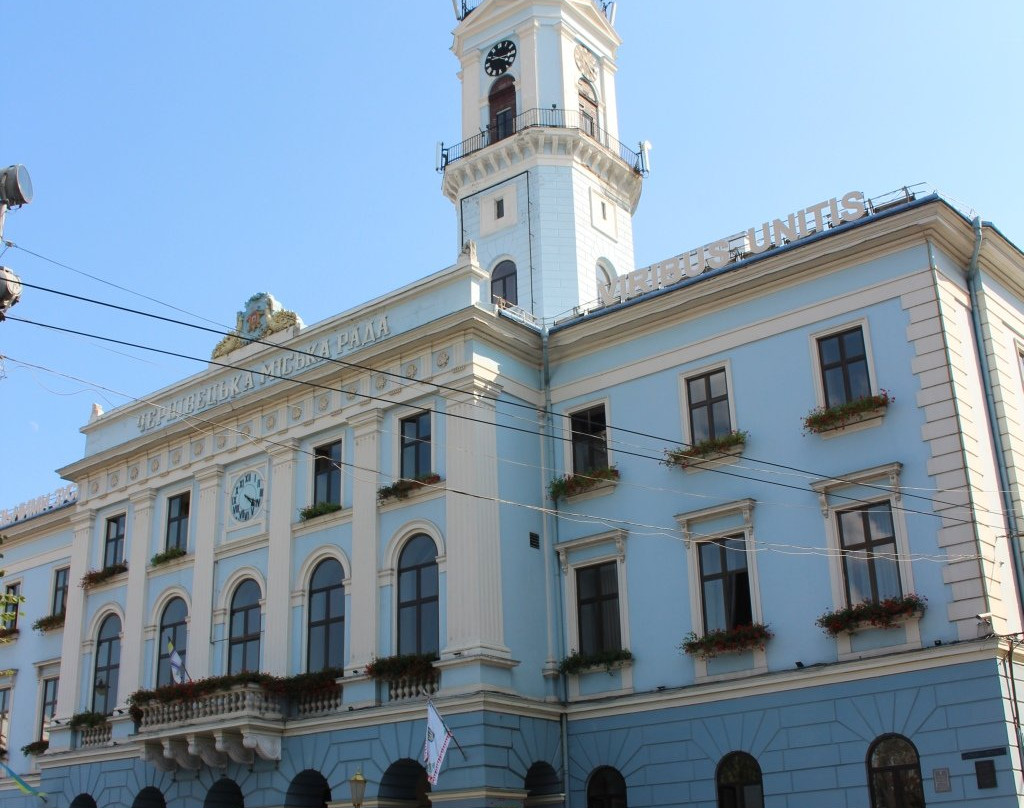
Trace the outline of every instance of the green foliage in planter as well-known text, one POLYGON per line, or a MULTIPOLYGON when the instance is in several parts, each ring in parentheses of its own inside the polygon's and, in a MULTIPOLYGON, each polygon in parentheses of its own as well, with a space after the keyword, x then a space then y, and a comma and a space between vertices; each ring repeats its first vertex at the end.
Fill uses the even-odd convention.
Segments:
POLYGON ((106 724, 108 720, 108 716, 102 713, 90 711, 73 714, 69 722, 69 727, 74 730, 80 729, 97 727, 106 724))
POLYGON ((24 755, 36 755, 41 754, 48 750, 49 744, 49 740, 37 740, 23 746, 21 750, 24 755))
POLYGON ((383 504, 390 499, 406 499, 410 492, 423 486, 436 484, 442 480, 438 473, 430 472, 411 479, 402 478, 389 485, 379 488, 377 494, 379 503, 383 504))
POLYGON ((610 466, 605 468, 589 470, 583 473, 569 474, 554 479, 549 483, 548 490, 549 497, 554 501, 570 497, 584 492, 591 489, 603 481, 617 481, 620 477, 620 473, 616 467, 610 466))
POLYGON ((342 509, 341 503, 323 501, 300 509, 299 516, 302 521, 306 521, 323 515, 335 512, 342 509))
POLYGON ((20 635, 20 630, 18 627, 0 626, 0 640, 9 640, 20 635))
POLYGON ((888 407, 896 399, 883 389, 878 394, 867 396, 830 407, 818 407, 813 409, 804 417, 803 424, 804 432, 818 433, 825 432, 842 427, 856 419, 859 415, 888 407))
POLYGON ((850 632, 866 625, 886 629, 893 628, 903 619, 910 616, 922 616, 927 608, 927 597, 911 593, 906 595, 884 599, 876 602, 866 600, 862 602, 845 608, 827 612, 816 620, 816 624, 832 637, 844 632, 850 632))
POLYGON ((745 445, 749 432, 742 430, 735 430, 724 435, 704 440, 690 446, 665 450, 665 458, 663 462, 667 465, 685 468, 697 461, 702 460, 710 456, 725 452, 735 447, 745 445))
POLYGON ((63 611, 58 613, 50 615, 40 618, 34 622, 32 628, 37 631, 44 632, 52 630, 63 626, 66 618, 66 613, 63 611))
POLYGON ((150 562, 152 566, 158 566, 187 555, 187 551, 183 548, 177 547, 173 547, 156 554, 152 557, 150 562))
POLYGON ((83 589, 89 589, 127 571, 128 567, 127 562, 123 561, 97 570, 90 570, 82 578, 80 585, 83 589))
POLYGON ((774 636, 767 625, 755 623, 736 627, 731 629, 717 629, 700 636, 692 631, 684 637, 680 647, 684 653, 706 659, 725 653, 749 650, 754 648, 763 649, 766 642, 774 636))
POLYGON ((129 696, 128 703, 136 720, 142 715, 135 710, 150 702, 169 703, 198 698, 212 693, 226 691, 237 686, 252 685, 260 687, 266 693, 288 697, 336 691, 340 686, 336 680, 343 676, 343 670, 331 668, 316 672, 300 674, 288 677, 279 677, 255 671, 206 678, 188 682, 168 684, 154 689, 140 689, 129 696))
POLYGON ((629 649, 612 649, 588 654, 574 650, 566 657, 561 660, 558 667, 559 671, 564 674, 578 674, 590 668, 602 666, 610 673, 614 665, 619 662, 633 660, 633 655, 629 649))
POLYGON ((438 658, 432 654, 404 654, 374 658, 364 671, 367 675, 379 681, 393 682, 404 678, 421 679, 433 678, 436 673, 432 663, 438 658))

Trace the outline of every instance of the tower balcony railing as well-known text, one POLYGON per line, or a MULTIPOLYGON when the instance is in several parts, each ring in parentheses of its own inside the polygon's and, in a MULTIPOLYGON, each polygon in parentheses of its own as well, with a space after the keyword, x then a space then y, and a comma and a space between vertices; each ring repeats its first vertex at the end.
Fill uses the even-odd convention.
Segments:
POLYGON ((449 146, 441 145, 439 171, 443 171, 448 165, 520 132, 535 128, 548 128, 577 130, 617 154, 619 158, 639 174, 647 174, 643 153, 635 151, 614 138, 606 131, 597 126, 593 118, 576 110, 533 108, 489 127, 460 143, 449 146))

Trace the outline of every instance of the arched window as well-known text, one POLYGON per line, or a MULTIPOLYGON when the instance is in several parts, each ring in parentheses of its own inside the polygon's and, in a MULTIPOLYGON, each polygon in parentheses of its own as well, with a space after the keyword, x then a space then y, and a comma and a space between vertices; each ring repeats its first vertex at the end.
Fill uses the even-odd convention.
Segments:
POLYGON ((308 605, 307 670, 313 672, 331 668, 341 668, 343 663, 345 617, 345 597, 342 566, 336 559, 326 559, 317 565, 311 577, 309 590, 308 605))
POLYGON ((597 98, 593 86, 586 80, 580 79, 578 83, 580 120, 579 127, 583 133, 596 139, 599 125, 597 98))
POLYGON ((97 637, 93 687, 92 711, 106 715, 112 714, 117 702, 117 696, 121 647, 121 622, 118 616, 111 614, 102 621, 97 637))
POLYGON ((761 770, 755 758, 745 752, 732 752, 721 759, 716 776, 719 808, 764 808, 761 770))
POLYGON ((624 778, 617 769, 607 766, 602 766, 592 772, 587 785, 587 808, 627 808, 626 784, 624 778))
POLYGON ((261 630, 260 588, 254 579, 247 579, 238 586, 232 598, 230 612, 229 661, 228 670, 229 674, 245 671, 255 671, 259 669, 261 630))
POLYGON ((614 270, 603 258, 597 262, 595 269, 595 277, 598 288, 611 286, 617 275, 614 270))
POLYGON ((503 260, 493 270, 491 278, 491 286, 492 302, 499 304, 504 301, 513 305, 518 305, 516 265, 510 260, 503 260))
POLYGON ((914 745, 905 737, 897 735, 887 735, 876 739, 870 748, 868 756, 869 784, 872 808, 924 808, 925 803, 919 757, 914 745))
POLYGON ((511 76, 506 75, 498 79, 492 86, 488 97, 489 107, 489 124, 490 142, 495 142, 514 134, 515 130, 516 104, 515 81, 511 76))
POLYGON ((436 560, 437 551, 433 540, 425 534, 418 534, 407 543, 399 557, 398 572, 398 654, 439 654, 439 597, 438 570, 436 560))
POLYGON ((176 675, 170 663, 172 652, 176 652, 184 665, 187 652, 187 607, 183 598, 175 597, 166 606, 161 617, 159 634, 157 642, 159 649, 156 683, 158 687, 182 680, 181 674, 176 675))

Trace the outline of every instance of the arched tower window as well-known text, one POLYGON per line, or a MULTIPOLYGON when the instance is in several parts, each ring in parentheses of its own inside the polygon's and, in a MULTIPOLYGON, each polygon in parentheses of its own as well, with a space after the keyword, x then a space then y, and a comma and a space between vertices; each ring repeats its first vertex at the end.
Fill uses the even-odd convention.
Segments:
POLYGON ((599 126, 597 98, 593 85, 584 79, 580 79, 578 83, 580 120, 579 127, 588 136, 596 138, 599 126))
POLYGON ((399 558, 398 569, 398 654, 439 654, 439 580, 436 560, 437 550, 433 541, 427 534, 417 534, 406 544, 399 558))
POLYGON ((343 661, 345 619, 345 597, 342 565, 335 559, 325 559, 316 566, 310 581, 308 604, 307 671, 312 672, 342 667, 343 661))
POLYGON ((587 808, 627 808, 626 782, 618 770, 609 766, 602 766, 592 772, 587 785, 587 808))
POLYGON ((905 737, 897 735, 887 735, 876 739, 870 748, 868 756, 869 784, 872 808, 924 808, 925 803, 919 757, 914 745, 905 737))
POLYGON ((92 711, 106 715, 111 714, 117 702, 117 696, 121 647, 121 622, 118 616, 111 614, 105 618, 101 624, 97 637, 93 687, 92 711))
POLYGON ((156 683, 158 687, 172 683, 175 679, 170 662, 172 650, 177 652, 184 664, 187 652, 187 607, 184 600, 179 597, 174 597, 166 606, 161 617, 159 634, 157 642, 159 650, 156 683))
POLYGON ((504 301, 513 305, 518 305, 517 283, 517 275, 516 266, 511 260, 504 260, 499 263, 492 272, 491 283, 492 302, 499 304, 504 301))
POLYGON ((515 128, 516 106, 516 95, 514 79, 510 76, 506 75, 495 81, 491 88, 488 99, 489 105, 489 126, 490 142, 495 142, 514 134, 515 128))
POLYGON ((230 612, 229 647, 229 656, 228 673, 232 674, 247 671, 257 671, 259 667, 261 636, 261 628, 260 587, 254 579, 246 579, 237 588, 232 598, 230 612))
POLYGON ((764 808, 761 768, 755 758, 745 752, 733 752, 723 757, 719 764, 716 776, 719 808, 764 808))

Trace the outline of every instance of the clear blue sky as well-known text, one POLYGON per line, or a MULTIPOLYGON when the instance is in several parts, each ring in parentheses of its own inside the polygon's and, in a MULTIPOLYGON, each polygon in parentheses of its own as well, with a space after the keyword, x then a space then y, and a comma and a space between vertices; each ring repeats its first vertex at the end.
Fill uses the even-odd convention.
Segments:
MULTIPOLYGON (((242 2, 107 2, 0 0, 4 63, 0 97, 0 164, 25 163, 35 186, 35 203, 8 215, 4 236, 18 245, 0 257, 27 282, 194 322, 232 327, 236 310, 254 292, 268 291, 311 324, 452 264, 457 248, 455 217, 434 170, 435 143, 459 141, 457 62, 449 50, 454 19, 450 0, 242 2)), ((946 0, 848 3, 618 0, 620 126, 623 142, 652 141, 652 167, 634 224, 637 265, 642 266, 851 189, 877 195, 906 184, 926 182, 994 223, 1018 245, 1024 245, 1023 161, 1024 3, 1014 0, 968 4, 946 0)), ((62 485, 54 470, 81 457, 92 402, 109 409, 203 369, 200 363, 106 345, 9 320, 0 324, 4 437, 0 457, 0 507, 12 506, 62 485)), ((11 315, 207 358, 218 337, 175 325, 166 326, 29 289, 11 315)))

